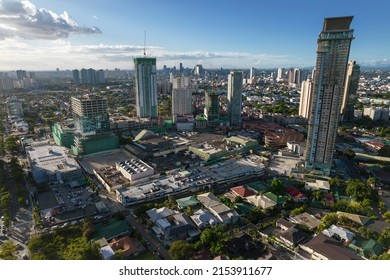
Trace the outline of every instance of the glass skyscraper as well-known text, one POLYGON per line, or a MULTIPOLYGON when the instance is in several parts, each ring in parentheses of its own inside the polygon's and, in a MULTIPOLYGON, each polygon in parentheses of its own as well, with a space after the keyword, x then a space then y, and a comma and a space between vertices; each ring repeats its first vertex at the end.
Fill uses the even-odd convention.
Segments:
POLYGON ((325 175, 329 175, 333 158, 333 154, 344 91, 346 74, 351 42, 353 38, 353 31, 350 27, 353 17, 349 16, 347 17, 325 18, 322 32, 319 35, 317 52, 316 69, 314 79, 314 87, 311 105, 308 127, 308 133, 305 160, 305 168, 309 171, 315 170, 325 175))

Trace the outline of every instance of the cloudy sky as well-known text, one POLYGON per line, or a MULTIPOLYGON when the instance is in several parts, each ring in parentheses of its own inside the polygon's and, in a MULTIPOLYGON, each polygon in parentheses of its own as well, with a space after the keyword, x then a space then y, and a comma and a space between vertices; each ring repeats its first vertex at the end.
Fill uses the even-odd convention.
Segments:
POLYGON ((117 68, 126 69, 133 69, 132 57, 143 55, 144 33, 146 29, 146 49, 148 55, 157 57, 158 67, 166 66, 178 66, 181 61, 185 67, 192 67, 196 64, 202 64, 207 68, 238 68, 301 67, 314 65, 316 53, 316 41, 321 30, 324 17, 331 17, 353 15, 352 27, 355 31, 350 57, 362 65, 375 66, 390 65, 390 22, 389 17, 390 1, 386 0, 359 1, 355 0, 280 0, 276 1, 250 0, 240 2, 228 0, 200 0, 194 1, 172 0, 90 0, 73 1, 53 0, 0 0, 0 70, 24 69, 29 70, 44 70, 84 68, 109 69, 117 68))

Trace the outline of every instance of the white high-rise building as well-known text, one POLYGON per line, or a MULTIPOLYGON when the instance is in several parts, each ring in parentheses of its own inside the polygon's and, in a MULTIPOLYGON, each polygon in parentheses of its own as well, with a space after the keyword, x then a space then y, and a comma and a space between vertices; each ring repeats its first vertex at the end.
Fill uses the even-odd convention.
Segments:
POLYGON ((285 73, 284 75, 285 69, 283 68, 278 68, 277 77, 277 81, 283 81, 284 77, 285 73))
POLYGON ((243 79, 243 75, 242 71, 231 71, 228 77, 228 90, 227 94, 228 104, 228 115, 230 122, 230 126, 241 126, 242 122, 242 118, 241 114, 242 108, 242 91, 243 79))
POLYGON ((302 82, 301 91, 300 101, 299 110, 299 115, 307 119, 309 118, 310 110, 311 99, 313 91, 313 86, 314 84, 310 76, 307 80, 302 82))
POLYGON ((141 57, 139 58, 134 58, 135 70, 135 83, 136 101, 136 105, 137 117, 142 118, 156 118, 158 115, 157 87, 156 60, 156 58, 141 57))
POLYGON ((172 110, 173 122, 176 122, 176 119, 177 115, 191 115, 192 113, 192 89, 188 88, 174 88, 172 91, 172 110))

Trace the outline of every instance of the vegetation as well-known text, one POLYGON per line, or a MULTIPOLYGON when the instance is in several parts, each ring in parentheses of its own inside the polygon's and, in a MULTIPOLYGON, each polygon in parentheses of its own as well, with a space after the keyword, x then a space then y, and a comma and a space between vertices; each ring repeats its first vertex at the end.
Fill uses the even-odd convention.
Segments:
POLYGON ((280 179, 276 178, 274 178, 271 183, 270 186, 270 190, 274 193, 278 195, 280 195, 284 194, 284 190, 283 183, 280 179))
POLYGON ((174 260, 186 260, 190 259, 193 255, 194 249, 192 245, 187 242, 180 240, 178 240, 173 242, 168 252, 174 260))
POLYGON ((8 240, 1 244, 0 249, 0 259, 7 260, 16 260, 17 258, 16 253, 17 255, 18 247, 14 242, 8 240))
POLYGON ((96 260, 101 259, 97 244, 89 242, 89 239, 93 230, 91 226, 93 227, 92 223, 87 222, 82 226, 71 226, 58 229, 52 233, 47 233, 37 236, 32 237, 29 243, 28 247, 31 253, 31 259, 38 260, 96 260))
POLYGON ((347 183, 346 194, 360 201, 370 197, 372 191, 371 187, 367 185, 359 180, 355 179, 351 180, 347 183))

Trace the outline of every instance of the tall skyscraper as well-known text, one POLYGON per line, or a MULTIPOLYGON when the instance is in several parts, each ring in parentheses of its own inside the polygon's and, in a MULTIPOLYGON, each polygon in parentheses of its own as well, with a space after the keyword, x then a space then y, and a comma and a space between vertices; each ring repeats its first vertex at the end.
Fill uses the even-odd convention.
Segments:
POLYGON ((346 74, 351 42, 353 38, 353 30, 349 29, 353 16, 348 17, 325 18, 322 32, 319 35, 317 52, 316 71, 314 79, 314 87, 311 105, 308 127, 308 134, 305 158, 305 164, 306 170, 315 170, 320 172, 325 175, 329 175, 332 163, 338 123, 343 96, 345 79, 346 74))
POLYGON ((299 110, 299 115, 307 119, 309 118, 311 102, 311 100, 313 92, 313 86, 314 84, 310 76, 308 79, 302 82, 301 91, 300 101, 299 110))
POLYGON ((80 84, 80 71, 76 69, 72 71, 73 81, 74 84, 80 84))
POLYGON ((256 74, 256 70, 255 67, 251 67, 250 70, 250 79, 254 78, 256 74))
POLYGON ((285 73, 284 75, 285 69, 283 68, 278 68, 277 75, 277 81, 283 81, 284 77, 285 73))
POLYGON ((156 58, 141 57, 139 58, 134 58, 135 70, 135 79, 136 101, 136 105, 137 117, 142 118, 156 118, 158 115, 157 88, 156 60, 156 58))
POLYGON ((349 61, 348 64, 347 72, 346 76, 344 92, 342 105, 341 110, 342 120, 345 122, 352 122, 354 119, 354 106, 356 102, 356 98, 357 98, 356 94, 358 87, 360 72, 360 66, 354 61, 349 61))
POLYGON ((231 71, 228 77, 228 90, 227 94, 228 104, 228 115, 231 126, 241 126, 242 122, 242 118, 241 114, 242 108, 242 91, 243 79, 243 75, 242 71, 231 71))

